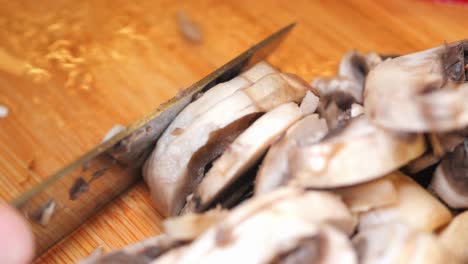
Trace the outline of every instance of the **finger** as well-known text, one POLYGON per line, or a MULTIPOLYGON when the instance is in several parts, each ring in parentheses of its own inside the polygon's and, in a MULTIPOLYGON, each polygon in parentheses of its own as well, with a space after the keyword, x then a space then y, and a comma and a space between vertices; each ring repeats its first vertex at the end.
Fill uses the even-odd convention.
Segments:
POLYGON ((19 264, 23 264, 30 263, 33 257, 34 249, 33 237, 29 227, 25 219, 14 209, 4 204, 0 204, 0 263, 19 264))

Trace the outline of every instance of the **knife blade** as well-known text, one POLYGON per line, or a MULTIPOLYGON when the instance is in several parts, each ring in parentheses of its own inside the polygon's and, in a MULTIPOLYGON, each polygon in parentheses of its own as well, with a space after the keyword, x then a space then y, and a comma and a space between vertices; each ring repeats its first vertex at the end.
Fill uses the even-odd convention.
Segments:
POLYGON ((296 23, 292 23, 267 37, 224 65, 181 92, 173 98, 162 104, 146 116, 127 127, 126 129, 99 145, 20 196, 10 203, 24 214, 30 223, 35 238, 36 248, 36 256, 39 256, 78 227, 119 194, 126 190, 141 178, 141 167, 153 148, 158 138, 178 113, 194 99, 198 93, 202 93, 219 83, 224 82, 236 76, 244 69, 267 57, 281 42, 296 23))

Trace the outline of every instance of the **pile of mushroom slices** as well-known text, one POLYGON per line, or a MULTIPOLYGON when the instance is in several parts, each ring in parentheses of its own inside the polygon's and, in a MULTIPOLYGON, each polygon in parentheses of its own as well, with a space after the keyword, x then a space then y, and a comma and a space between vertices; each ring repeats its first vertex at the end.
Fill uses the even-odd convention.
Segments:
POLYGON ((144 167, 143 175, 150 189, 156 209, 165 217, 164 234, 102 256, 91 256, 81 264, 110 263, 266 263, 270 264, 311 263, 468 263, 468 210, 468 170, 468 42, 460 41, 417 53, 396 57, 348 52, 340 63, 337 76, 332 78, 318 78, 310 85, 295 75, 281 72, 265 62, 261 62, 229 81, 215 86, 186 107, 166 129, 144 167))

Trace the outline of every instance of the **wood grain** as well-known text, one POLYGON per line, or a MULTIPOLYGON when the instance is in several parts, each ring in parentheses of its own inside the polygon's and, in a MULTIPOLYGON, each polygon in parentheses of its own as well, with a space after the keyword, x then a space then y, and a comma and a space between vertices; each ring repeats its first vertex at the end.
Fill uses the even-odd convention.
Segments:
MULTIPOLYGON (((0 104, 10 108, 9 116, 0 120, 0 199, 9 201, 97 144, 108 130, 117 123, 127 125, 141 117, 177 92, 205 75, 270 33, 293 21, 297 21, 298 25, 286 41, 271 58, 271 62, 285 71, 294 72, 309 80, 319 75, 333 75, 341 54, 350 49, 388 53, 406 53, 465 38, 468 22, 467 7, 434 4, 429 1, 311 1, 303 0, 293 1, 217 1, 213 0, 193 1, 146 0, 140 1, 107 0, 93 1, 52 0, 46 1, 14 1, 0 0, 0 104), (185 40, 178 30, 175 15, 182 9, 202 28, 203 40, 198 44, 185 40)), ((62 242, 39 259, 37 263, 71 263, 87 255, 100 244, 107 251, 158 234, 161 230, 161 217, 152 209, 147 188, 141 183, 117 199, 62 242)))

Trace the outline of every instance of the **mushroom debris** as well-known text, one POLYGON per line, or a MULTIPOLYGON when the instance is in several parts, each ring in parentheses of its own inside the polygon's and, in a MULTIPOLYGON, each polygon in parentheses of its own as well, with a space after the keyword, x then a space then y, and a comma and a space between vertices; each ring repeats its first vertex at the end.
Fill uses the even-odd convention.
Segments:
POLYGON ((342 59, 336 77, 318 78, 310 85, 295 75, 283 72, 265 62, 261 62, 227 82, 219 84, 195 98, 171 123, 157 142, 143 169, 143 176, 149 186, 156 210, 168 218, 163 222, 164 234, 129 247, 100 256, 92 256, 82 262, 88 264, 111 263, 273 263, 278 264, 301 263, 468 263, 468 214, 468 155, 468 90, 467 41, 459 41, 417 53, 395 57, 381 56, 376 53, 349 52, 342 59))

